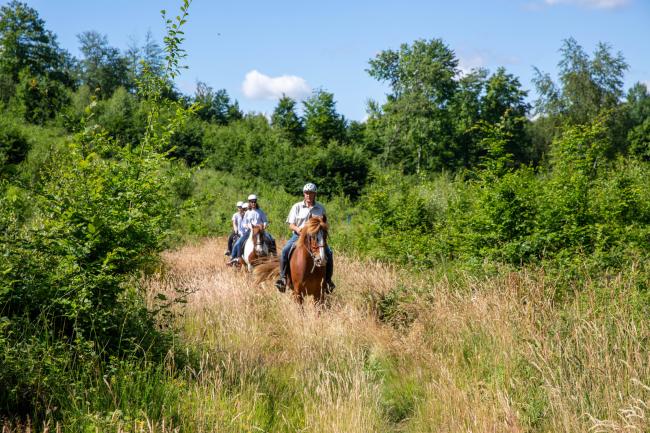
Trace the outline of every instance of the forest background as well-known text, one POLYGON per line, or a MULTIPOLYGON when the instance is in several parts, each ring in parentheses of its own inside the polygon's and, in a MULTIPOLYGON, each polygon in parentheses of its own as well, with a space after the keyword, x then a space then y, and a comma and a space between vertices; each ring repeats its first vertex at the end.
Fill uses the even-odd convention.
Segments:
MULTIPOLYGON (((243 112, 227 92, 199 82, 193 95, 182 94, 172 84, 183 65, 183 28, 190 9, 185 0, 177 17, 163 16, 168 32, 162 44, 148 37, 143 45, 124 51, 109 45, 105 36, 91 30, 78 35, 82 57, 76 59, 60 46, 35 9, 15 0, 0 8, 0 312, 0 413, 17 429, 26 422, 60 422, 69 432, 97 427, 119 429, 128 421, 148 420, 164 430, 164 420, 196 432, 224 425, 222 420, 193 420, 181 394, 170 389, 199 383, 203 348, 177 328, 177 321, 190 292, 179 285, 173 295, 158 293, 148 300, 144 280, 165 270, 159 253, 205 238, 228 235, 235 202, 255 192, 272 220, 271 232, 280 239, 288 235, 283 223, 290 205, 299 199, 304 182, 316 182, 332 223, 331 243, 338 255, 366 263, 381 263, 418 277, 418 284, 406 278, 363 301, 377 322, 407 336, 424 315, 414 313, 444 296, 475 296, 475 281, 493 282, 513 274, 540 284, 552 318, 537 323, 557 345, 549 348, 549 371, 576 373, 593 358, 607 364, 577 396, 578 404, 556 405, 557 389, 545 382, 546 368, 527 357, 507 360, 507 379, 501 376, 506 359, 484 364, 495 342, 483 328, 461 338, 459 369, 477 374, 484 387, 503 386, 516 419, 509 421, 522 431, 552 431, 566 415, 578 430, 648 425, 650 417, 648 354, 650 205, 650 92, 642 82, 624 90, 625 58, 604 42, 588 54, 574 38, 561 41, 557 78, 537 70, 534 105, 527 103, 528 92, 507 69, 460 71, 455 51, 441 39, 417 40, 380 52, 368 62, 367 74, 390 87, 385 101, 369 103, 366 122, 349 121, 337 112, 335 95, 320 88, 301 103, 283 96, 270 116, 243 112), (582 352, 576 329, 589 318, 602 334, 598 350, 582 352)), ((383 386, 375 429, 401 431, 435 430, 436 408, 425 411, 432 398, 413 377, 401 380, 390 372, 404 368, 393 355, 375 358, 366 353, 361 361, 369 383, 383 386)), ((301 414, 285 425, 270 402, 250 423, 270 432, 304 425, 308 410, 283 382, 266 383, 266 393, 301 414)), ((246 380, 285 377, 276 371, 246 380)), ((523 306, 532 293, 516 293, 523 306)), ((225 384, 224 396, 236 392, 225 384)))

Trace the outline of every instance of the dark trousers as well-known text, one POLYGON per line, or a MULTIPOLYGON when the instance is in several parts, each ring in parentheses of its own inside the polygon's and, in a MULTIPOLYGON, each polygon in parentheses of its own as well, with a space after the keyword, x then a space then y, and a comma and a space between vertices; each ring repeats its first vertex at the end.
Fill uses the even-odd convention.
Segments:
POLYGON ((232 252, 233 244, 235 242, 239 239, 240 235, 236 232, 231 232, 230 236, 229 234, 227 250, 229 254, 232 252))

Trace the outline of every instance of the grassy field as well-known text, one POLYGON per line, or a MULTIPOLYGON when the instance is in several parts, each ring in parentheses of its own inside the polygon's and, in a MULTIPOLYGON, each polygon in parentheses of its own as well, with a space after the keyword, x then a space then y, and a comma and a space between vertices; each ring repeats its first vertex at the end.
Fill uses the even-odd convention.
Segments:
MULTIPOLYGON (((495 277, 478 278, 463 274, 442 278, 433 274, 409 275, 409 271, 337 255, 335 280, 338 286, 328 308, 319 311, 308 303, 303 309, 268 284, 256 287, 250 274, 225 267, 223 238, 210 238, 163 254, 164 270, 144 281, 152 309, 159 293, 177 297, 179 289, 190 294, 169 320, 198 358, 181 371, 170 361, 164 370, 140 375, 125 370, 105 382, 114 397, 115 411, 97 414, 84 407, 83 429, 68 425, 63 431, 160 432, 590 432, 650 432, 650 331, 646 317, 639 318, 632 295, 635 269, 597 281, 588 281, 573 297, 558 302, 556 282, 542 270, 502 271, 495 277), (150 400, 136 416, 125 416, 129 401, 142 398, 150 400)), ((25 427, 7 425, 3 431, 27 431, 25 427)))
POLYGON ((492 432, 547 431, 552 432, 648 431, 650 427, 650 360, 647 342, 650 335, 646 320, 635 320, 634 301, 628 298, 634 271, 605 280, 588 282, 573 299, 557 304, 555 284, 541 270, 500 273, 498 277, 479 279, 461 275, 452 280, 408 275, 408 271, 337 256, 336 279, 338 288, 329 308, 319 312, 310 305, 302 309, 269 285, 256 287, 251 276, 223 266, 223 239, 212 239, 165 254, 166 273, 148 281, 150 293, 171 293, 180 286, 193 292, 175 322, 185 337, 203 350, 203 364, 194 381, 184 383, 178 412, 185 431, 352 432, 492 432))

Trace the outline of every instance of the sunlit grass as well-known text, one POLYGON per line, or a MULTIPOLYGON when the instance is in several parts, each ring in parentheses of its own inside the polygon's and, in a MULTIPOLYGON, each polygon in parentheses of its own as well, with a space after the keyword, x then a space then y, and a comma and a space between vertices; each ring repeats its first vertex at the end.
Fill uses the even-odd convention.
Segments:
MULTIPOLYGON (((186 302, 176 304, 170 323, 190 349, 186 366, 174 366, 171 359, 163 369, 141 373, 123 371, 109 384, 116 401, 80 403, 68 422, 58 426, 63 431, 166 432, 526 432, 642 432, 650 430, 650 328, 643 314, 645 298, 634 295, 644 277, 635 270, 616 276, 588 281, 573 294, 558 301, 558 284, 541 270, 500 270, 495 277, 473 277, 468 274, 456 275, 452 281, 427 274, 409 275, 408 271, 338 255, 335 279, 338 287, 327 308, 319 309, 307 302, 303 309, 268 283, 257 287, 251 274, 225 267, 223 239, 209 239, 163 254, 164 270, 145 280, 149 304, 155 308, 160 292, 170 299, 182 295, 186 302), (128 410, 139 399, 150 399, 137 410, 128 410)), ((28 431, 26 425, 6 424, 7 432, 28 431)), ((57 431, 53 422, 47 431, 57 431)))

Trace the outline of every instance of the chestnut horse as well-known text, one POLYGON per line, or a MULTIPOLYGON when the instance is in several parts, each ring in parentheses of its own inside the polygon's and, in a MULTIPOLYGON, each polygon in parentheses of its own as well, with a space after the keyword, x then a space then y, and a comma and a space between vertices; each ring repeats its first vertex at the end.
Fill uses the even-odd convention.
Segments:
MULTIPOLYGON (((293 252, 290 258, 290 272, 288 280, 288 286, 294 298, 298 303, 302 303, 305 297, 311 295, 317 304, 323 304, 326 291, 325 275, 327 259, 325 251, 327 247, 328 225, 323 217, 311 217, 302 228, 300 236, 295 242, 293 252)), ((279 264, 279 258, 274 258, 254 269, 257 276, 257 283, 276 275, 279 264)))

